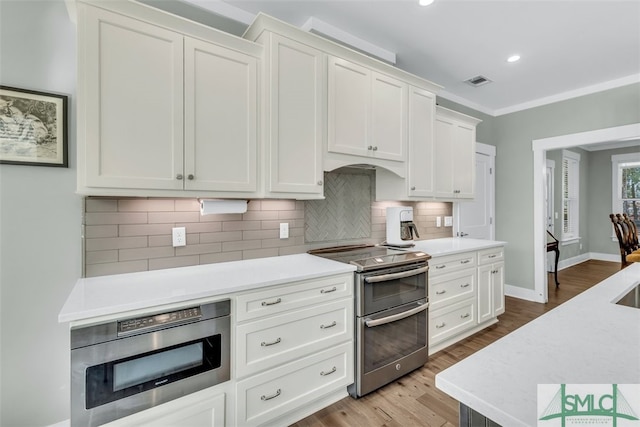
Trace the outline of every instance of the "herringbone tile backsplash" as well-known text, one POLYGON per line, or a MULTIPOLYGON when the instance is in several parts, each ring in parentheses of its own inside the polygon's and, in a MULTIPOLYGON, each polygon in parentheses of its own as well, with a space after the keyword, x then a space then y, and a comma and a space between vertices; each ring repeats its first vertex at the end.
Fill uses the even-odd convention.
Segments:
POLYGON ((198 201, 193 199, 129 198, 88 197, 85 201, 84 235, 85 276, 89 277, 247 259, 303 253, 311 249, 337 245, 363 243, 379 243, 385 240, 385 207, 400 204, 414 206, 414 218, 422 239, 452 237, 452 227, 435 228, 435 216, 452 215, 452 203, 391 203, 374 201, 375 178, 372 171, 359 170, 325 174, 325 200, 315 201, 273 200, 250 200, 245 214, 200 215, 198 201), (172 227, 186 227, 187 246, 174 248, 171 244, 172 227), (289 223, 290 235, 289 239, 279 239, 279 223, 289 223))

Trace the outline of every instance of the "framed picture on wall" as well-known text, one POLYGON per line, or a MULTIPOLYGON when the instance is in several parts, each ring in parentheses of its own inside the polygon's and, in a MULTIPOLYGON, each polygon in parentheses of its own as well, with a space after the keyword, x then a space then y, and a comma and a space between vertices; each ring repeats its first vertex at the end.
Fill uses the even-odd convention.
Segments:
POLYGON ((67 103, 67 96, 10 87, 0 85, 0 163, 45 166, 68 167, 67 103))

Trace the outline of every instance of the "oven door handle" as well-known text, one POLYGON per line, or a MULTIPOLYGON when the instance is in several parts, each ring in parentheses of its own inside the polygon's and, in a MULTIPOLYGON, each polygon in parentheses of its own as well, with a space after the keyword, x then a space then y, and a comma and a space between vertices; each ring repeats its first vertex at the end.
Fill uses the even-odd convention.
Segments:
POLYGON ((428 309, 429 303, 420 304, 419 302, 420 306, 414 308, 397 314, 374 320, 365 320, 364 324, 368 327, 374 327, 397 321, 414 315, 428 309))
POLYGON ((414 269, 398 273, 393 273, 389 274, 366 277, 364 280, 369 283, 372 283, 388 281, 409 277, 425 273, 428 271, 429 267, 428 266, 414 269))

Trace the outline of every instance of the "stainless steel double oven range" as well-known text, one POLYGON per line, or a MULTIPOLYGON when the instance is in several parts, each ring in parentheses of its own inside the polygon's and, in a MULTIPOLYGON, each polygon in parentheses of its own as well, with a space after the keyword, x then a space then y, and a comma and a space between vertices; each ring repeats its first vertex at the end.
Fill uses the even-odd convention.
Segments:
POLYGON ((355 383, 349 387, 349 393, 354 397, 360 397, 424 365, 428 358, 428 262, 430 256, 422 252, 397 250, 378 246, 347 246, 310 251, 310 253, 340 262, 356 265, 355 280, 355 383))

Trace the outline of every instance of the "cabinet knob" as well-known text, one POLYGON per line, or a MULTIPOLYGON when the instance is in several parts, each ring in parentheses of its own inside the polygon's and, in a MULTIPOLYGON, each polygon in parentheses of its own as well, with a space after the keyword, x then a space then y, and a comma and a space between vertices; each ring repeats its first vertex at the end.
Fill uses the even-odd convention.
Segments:
POLYGON ((323 181, 321 180, 320 179, 317 183, 317 185, 322 186, 323 185, 323 181))
POLYGON ((371 145, 366 148, 369 150, 373 150, 373 145, 372 147, 371 145))
POLYGON ((377 151, 378 147, 376 146, 374 146, 373 149, 373 151, 377 151))
POLYGON ((183 179, 183 175, 182 174, 178 174, 176 177, 177 180, 181 180, 183 179))
POLYGON ((416 190, 416 188, 417 187, 413 186, 411 188, 412 192, 414 190, 416 190))
POLYGON ((187 180, 192 180, 194 179, 194 175, 193 174, 189 174, 187 178, 189 179, 187 180))

